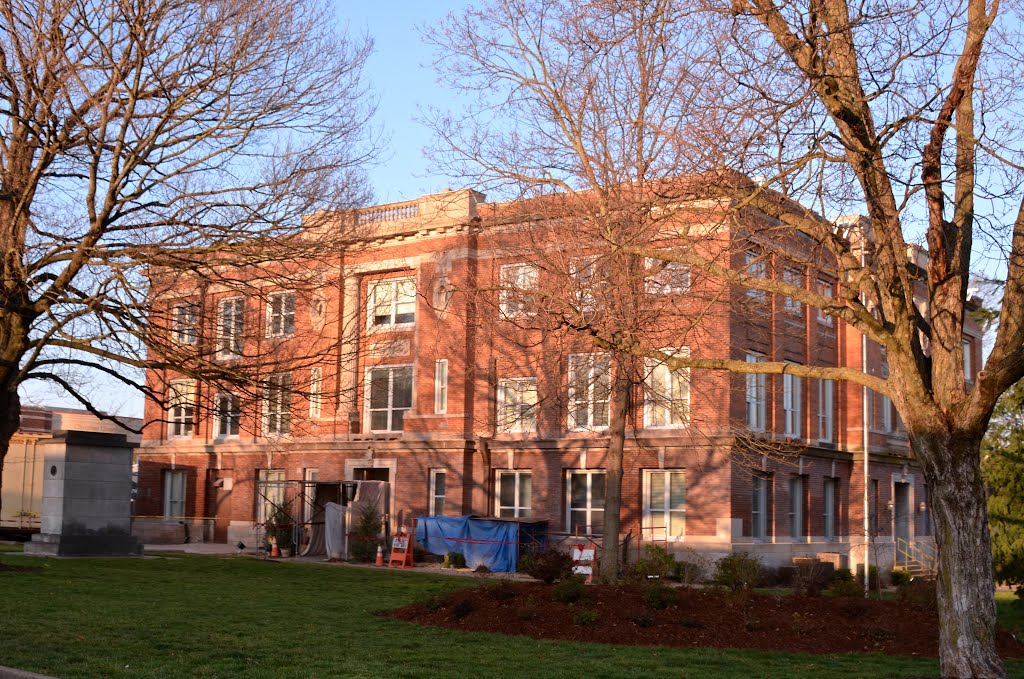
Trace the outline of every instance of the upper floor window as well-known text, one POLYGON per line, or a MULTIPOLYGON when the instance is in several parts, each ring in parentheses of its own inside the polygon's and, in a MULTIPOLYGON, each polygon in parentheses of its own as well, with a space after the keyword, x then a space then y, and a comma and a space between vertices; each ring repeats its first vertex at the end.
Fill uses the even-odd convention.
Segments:
POLYGON ((195 414, 196 392, 195 382, 191 380, 177 380, 170 383, 168 393, 169 427, 168 431, 169 437, 189 437, 193 435, 195 414))
MULTIPOLYGON (((783 281, 788 284, 799 288, 803 288, 803 273, 797 269, 788 267, 783 270, 783 281)), ((802 314, 803 306, 800 301, 786 295, 783 301, 783 308, 786 313, 797 315, 802 314)))
POLYGON ((575 294, 579 312, 585 314, 593 312, 596 308, 597 302, 596 292, 600 283, 598 275, 598 260, 596 256, 574 257, 570 263, 570 274, 576 287, 575 294))
MULTIPOLYGON (((820 296, 831 299, 834 295, 834 289, 832 283, 824 280, 817 280, 817 291, 820 296)), ((823 309, 818 309, 816 315, 817 322, 827 327, 834 327, 834 318, 823 309)))
POLYGON ((668 261, 652 258, 645 258, 645 267, 647 271, 647 276, 645 280, 645 290, 648 294, 663 295, 687 293, 690 286, 690 268, 682 262, 668 261))
POLYGON ((502 379, 498 383, 497 402, 497 429, 501 432, 531 432, 536 430, 537 418, 537 381, 535 377, 502 379))
POLYGON ((185 303, 174 306, 172 310, 172 339, 179 344, 195 345, 198 340, 198 318, 199 306, 194 303, 185 303))
POLYGON ((241 355, 244 341, 244 298, 240 297, 221 299, 218 304, 217 329, 217 351, 222 355, 241 355))
POLYGON ((215 437, 230 437, 239 435, 241 414, 240 401, 237 395, 229 393, 218 393, 215 399, 214 419, 215 437))
POLYGON ((281 292, 269 295, 267 302, 267 322, 266 337, 282 337, 294 335, 295 303, 295 292, 281 292))
POLYGON ((309 415, 310 419, 320 419, 322 412, 322 386, 323 382, 322 373, 322 368, 318 367, 313 367, 310 371, 309 398, 309 415))
POLYGON ((290 433, 291 410, 291 375, 287 373, 276 373, 267 377, 264 383, 263 416, 263 428, 265 436, 282 436, 290 433))
POLYGON ((434 410, 435 414, 444 414, 447 412, 448 396, 448 359, 439 359, 435 361, 435 379, 434 402, 434 410))
POLYGON ((504 316, 509 317, 532 312, 534 303, 533 295, 539 288, 539 270, 535 265, 520 263, 501 266, 500 272, 500 310, 504 316))
POLYGON ((794 375, 786 373, 783 377, 783 400, 784 422, 784 436, 800 438, 802 434, 802 379, 794 375))
MULTIPOLYGON (((764 255, 754 250, 747 250, 744 256, 744 270, 748 277, 755 278, 767 278, 767 267, 764 255)), ((747 288, 746 293, 749 299, 759 302, 763 302, 766 297, 766 293, 761 290, 747 288)))
POLYGON ((824 442, 833 442, 834 386, 833 380, 818 380, 818 440, 824 442))
POLYGON ((602 429, 608 427, 610 415, 610 363, 608 354, 578 354, 569 356, 569 403, 568 426, 569 430, 588 429, 602 429))
MULTIPOLYGON (((645 399, 644 408, 644 425, 648 428, 682 426, 687 424, 689 416, 689 368, 671 369, 665 363, 652 359, 646 359, 646 376, 644 386, 645 399)), ((684 347, 677 355, 688 356, 690 351, 684 347)))
MULTIPOLYGON (((767 401, 767 374, 745 374, 745 388, 746 422, 747 428, 756 432, 764 432, 766 427, 767 401)), ((759 354, 747 353, 745 362, 752 363, 766 362, 765 356, 759 354)))
POLYGON ((369 319, 371 327, 384 327, 411 324, 415 322, 416 290, 415 280, 410 277, 375 280, 370 283, 368 291, 369 319))
POLYGON ((404 431, 404 415, 411 409, 413 389, 413 366, 379 366, 368 370, 368 390, 367 407, 370 431, 404 431))

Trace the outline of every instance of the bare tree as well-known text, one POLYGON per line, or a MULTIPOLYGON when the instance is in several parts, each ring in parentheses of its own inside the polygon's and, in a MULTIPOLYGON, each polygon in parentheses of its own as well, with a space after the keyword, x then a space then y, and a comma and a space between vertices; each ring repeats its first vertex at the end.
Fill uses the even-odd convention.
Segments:
MULTIPOLYGON (((656 243, 633 241, 609 223, 605 240, 623 254, 681 262, 733 286, 786 296, 842 320, 886 348, 890 373, 885 379, 848 367, 832 368, 727 359, 674 358, 674 366, 854 381, 890 398, 903 420, 928 484, 937 532, 942 673, 946 676, 1002 676, 1004 671, 995 649, 991 560, 978 448, 998 396, 1024 374, 1024 211, 1019 111, 1013 108, 1020 62, 1019 8, 978 0, 961 3, 906 2, 883 7, 817 0, 804 5, 758 0, 710 3, 688 16, 675 3, 566 0, 503 0, 451 19, 432 36, 445 50, 437 65, 456 87, 480 95, 461 118, 434 117, 455 170, 530 194, 543 188, 592 192, 599 203, 642 184, 687 174, 698 180, 661 202, 714 201, 729 214, 721 230, 731 236, 713 257, 697 248, 658 248, 656 243), (1003 295, 993 349, 976 380, 966 381, 962 342, 973 266, 1002 281, 1003 295), (790 258, 794 238, 810 244, 805 263, 835 271, 838 287, 833 297, 775 276, 763 277, 726 262, 753 242, 773 257, 790 258), (866 209, 867 220, 838 223, 838 216, 866 209)), ((631 337, 622 337, 614 351, 635 352, 631 337)), ((595 209, 598 219, 615 212, 595 209)))
POLYGON ((274 273, 292 288, 316 286, 308 268, 287 264, 322 255, 347 235, 316 220, 303 225, 303 215, 362 204, 369 194, 361 168, 376 150, 368 122, 374 106, 360 77, 372 43, 336 34, 327 4, 314 0, 285 3, 234 0, 12 1, 0 6, 0 286, 0 461, 19 422, 18 386, 30 380, 51 380, 94 412, 86 386, 90 375, 100 374, 163 401, 165 386, 144 383, 141 367, 169 368, 190 376, 251 385, 257 380, 240 365, 230 365, 197 349, 197 323, 196 286, 258 286, 244 275, 274 261, 274 273), (169 292, 186 300, 176 305, 166 299, 169 292))

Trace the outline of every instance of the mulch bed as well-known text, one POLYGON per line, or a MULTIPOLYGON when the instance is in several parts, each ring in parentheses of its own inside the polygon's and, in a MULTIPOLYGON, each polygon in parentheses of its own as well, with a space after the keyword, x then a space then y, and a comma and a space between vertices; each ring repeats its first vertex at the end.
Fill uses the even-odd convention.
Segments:
POLYGON ((30 566, 17 566, 0 563, 0 573, 8 572, 12 573, 23 572, 36 572, 42 570, 40 567, 30 566))
MULTIPOLYGON (((679 588, 673 606, 656 610, 645 605, 644 590, 637 586, 587 586, 584 599, 571 605, 552 599, 552 586, 534 582, 504 582, 457 592, 438 599, 418 603, 384 614, 393 618, 423 625, 551 639, 632 645, 732 648, 823 654, 866 652, 925 657, 938 655, 938 619, 934 609, 905 602, 833 597, 768 596, 755 593, 679 588)), ((1024 658, 1024 644, 1001 629, 996 643, 1003 658, 1024 658)))

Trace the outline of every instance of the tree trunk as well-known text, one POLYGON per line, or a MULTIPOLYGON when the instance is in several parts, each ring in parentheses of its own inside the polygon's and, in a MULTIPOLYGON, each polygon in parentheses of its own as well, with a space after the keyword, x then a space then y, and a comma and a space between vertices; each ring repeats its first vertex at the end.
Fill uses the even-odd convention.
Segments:
MULTIPOLYGON (((20 401, 16 384, 10 385, 4 383, 3 376, 9 374, 9 370, 0 368, 0 475, 2 475, 3 464, 9 449, 10 440, 20 427, 20 401)), ((0 509, 2 509, 2 495, 0 495, 0 509)))
POLYGON ((613 583, 618 582, 621 567, 620 560, 621 547, 619 538, 621 523, 621 505, 625 432, 632 385, 627 360, 614 360, 610 413, 608 453, 605 467, 606 471, 606 479, 602 550, 599 575, 602 582, 613 583))
POLYGON ((935 538, 938 555, 937 601, 940 624, 940 668, 943 677, 1005 678, 1005 671, 995 648, 995 608, 990 540, 987 516, 987 495, 981 474, 980 461, 981 435, 942 436, 914 440, 914 448, 924 465, 935 529, 935 538))

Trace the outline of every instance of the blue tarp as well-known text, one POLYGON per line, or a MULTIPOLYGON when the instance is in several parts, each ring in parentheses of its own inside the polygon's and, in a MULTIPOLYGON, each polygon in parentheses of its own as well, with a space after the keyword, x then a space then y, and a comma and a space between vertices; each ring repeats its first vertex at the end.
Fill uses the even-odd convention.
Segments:
POLYGON ((482 519, 471 516, 454 517, 418 517, 416 525, 416 541, 432 554, 442 555, 452 552, 460 553, 465 557, 467 566, 473 568, 483 565, 495 572, 515 572, 518 559, 519 545, 525 535, 521 535, 521 526, 524 533, 529 533, 529 540, 536 540, 533 529, 547 523, 542 521, 534 525, 496 519, 482 519))

